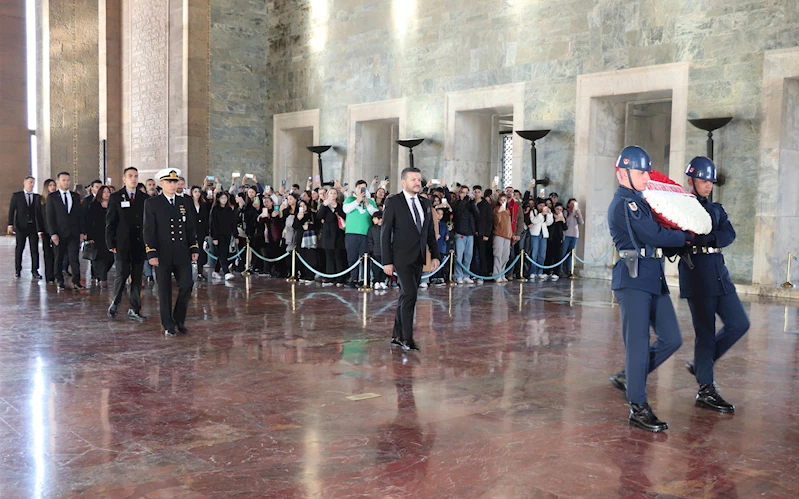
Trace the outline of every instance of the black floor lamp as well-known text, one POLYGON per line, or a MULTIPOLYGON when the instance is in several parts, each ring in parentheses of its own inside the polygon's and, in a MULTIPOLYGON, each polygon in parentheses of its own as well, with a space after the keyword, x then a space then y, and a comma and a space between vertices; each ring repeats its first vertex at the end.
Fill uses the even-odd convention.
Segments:
MULTIPOLYGON (((307 149, 313 153, 318 154, 318 167, 320 182, 320 186, 325 185, 324 181, 323 170, 322 154, 331 148, 333 146, 327 145, 321 145, 319 146, 308 146, 307 149)), ((331 182, 330 185, 334 185, 331 182)))
MULTIPOLYGON (((713 131, 722 128, 732 120, 732 117, 722 117, 720 118, 692 119, 688 120, 690 124, 700 129, 708 132, 707 145, 707 157, 713 161, 714 161, 714 150, 713 131)), ((724 185, 724 177, 721 175, 717 165, 717 180, 716 185, 720 186, 724 185)), ((713 194, 711 191, 710 200, 712 201, 713 194)))
POLYGON ((535 145, 535 141, 545 137, 551 130, 547 129, 545 130, 528 130, 516 131, 516 134, 525 139, 531 141, 532 174, 532 177, 535 181, 536 185, 545 186, 550 185, 550 178, 546 177, 539 179, 537 173, 537 151, 535 145))
POLYGON ((413 148, 421 144, 425 139, 423 138, 416 139, 405 139, 397 140, 396 143, 401 146, 409 149, 409 165, 412 169, 414 167, 414 163, 413 148))

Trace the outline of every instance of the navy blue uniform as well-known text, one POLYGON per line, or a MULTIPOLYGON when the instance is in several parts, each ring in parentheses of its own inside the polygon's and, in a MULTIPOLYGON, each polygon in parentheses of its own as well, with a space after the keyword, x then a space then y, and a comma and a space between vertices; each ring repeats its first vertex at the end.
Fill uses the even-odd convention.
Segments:
POLYGON ((624 260, 618 260, 613 269, 612 288, 620 305, 626 354, 627 398, 633 405, 647 402, 646 385, 647 376, 681 347, 682 340, 675 312, 670 299, 664 272, 663 258, 654 257, 657 248, 672 247, 683 247, 690 235, 682 231, 667 229, 656 221, 649 205, 636 191, 620 185, 608 209, 609 228, 615 245, 618 250, 644 251, 645 256, 638 258, 638 277, 632 277, 624 260), (654 328, 657 340, 650 345, 650 326, 654 328))
MULTIPOLYGON (((718 253, 708 254, 699 251, 690 257, 694 267, 692 270, 685 258, 681 259, 679 266, 680 296, 687 299, 691 310, 696 337, 694 363, 697 382, 701 385, 713 384, 713 367, 715 362, 747 332, 750 324, 732 282, 722 254, 718 253), (717 333, 715 328, 716 314, 720 317, 724 325, 717 333)), ((695 244, 699 247, 722 248, 729 246, 736 239, 736 234, 721 204, 710 202, 707 198, 697 197, 699 201, 711 217, 713 228, 711 234, 696 236, 695 244)))

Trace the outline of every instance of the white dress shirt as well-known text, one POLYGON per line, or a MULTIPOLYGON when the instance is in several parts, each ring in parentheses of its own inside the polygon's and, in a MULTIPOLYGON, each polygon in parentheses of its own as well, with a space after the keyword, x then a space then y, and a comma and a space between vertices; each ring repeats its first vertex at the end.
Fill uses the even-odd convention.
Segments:
POLYGON ((72 201, 71 191, 64 191, 60 189, 59 190, 59 194, 62 200, 62 202, 65 198, 65 193, 66 195, 66 208, 68 213, 71 213, 72 201))
POLYGON ((420 224, 423 226, 425 219, 425 214, 417 195, 409 195, 406 191, 402 190, 404 195, 413 219, 415 224, 415 217, 413 207, 415 203, 420 219, 420 224))

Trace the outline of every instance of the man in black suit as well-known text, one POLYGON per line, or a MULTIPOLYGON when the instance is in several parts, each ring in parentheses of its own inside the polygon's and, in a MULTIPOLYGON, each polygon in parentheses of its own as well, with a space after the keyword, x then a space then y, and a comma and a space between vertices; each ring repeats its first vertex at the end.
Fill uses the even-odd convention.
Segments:
POLYGON ((131 281, 127 319, 143 322, 147 318, 141 314, 141 302, 142 280, 145 257, 145 247, 142 233, 144 206, 148 195, 137 190, 138 180, 138 170, 134 167, 128 167, 123 171, 124 187, 110 195, 108 206, 105 235, 107 247, 114 255, 117 269, 112 302, 106 314, 112 318, 117 316, 120 302, 129 276, 131 281))
POLYGON ((32 192, 35 180, 31 175, 24 179, 23 190, 14 193, 11 199, 8 217, 8 235, 16 234, 15 263, 15 272, 16 278, 21 278, 22 262, 22 256, 27 242, 29 244, 31 261, 31 271, 33 278, 38 280, 42 278, 38 271, 39 263, 38 240, 42 235, 44 229, 41 214, 41 196, 32 192))
POLYGON ((69 191, 71 183, 70 173, 62 172, 57 175, 56 183, 58 190, 49 195, 46 207, 46 226, 53 242, 56 247, 56 278, 60 289, 65 289, 65 282, 62 262, 67 254, 72 271, 73 289, 78 290, 85 289, 80 282, 80 268, 79 253, 80 243, 86 239, 85 219, 79 195, 69 191))
POLYGON ((419 350, 413 339, 413 321, 422 269, 426 256, 425 249, 428 248, 432 257, 432 271, 436 271, 440 263, 440 255, 438 250, 430 202, 418 195, 421 190, 421 172, 415 168, 406 168, 401 173, 402 192, 386 199, 384 209, 381 243, 384 267, 384 272, 390 276, 396 271, 401 292, 396 313, 391 343, 400 346, 405 350, 419 350))
POLYGON ((177 196, 176 192, 180 170, 176 169, 166 169, 160 171, 157 177, 163 190, 163 194, 149 198, 145 201, 143 225, 146 256, 156 272, 160 316, 166 337, 176 337, 178 332, 185 334, 188 333, 185 323, 189 301, 193 286, 192 263, 198 260, 199 250, 191 202, 188 197, 177 196), (179 286, 178 298, 172 309, 172 285, 171 278, 173 273, 179 286))

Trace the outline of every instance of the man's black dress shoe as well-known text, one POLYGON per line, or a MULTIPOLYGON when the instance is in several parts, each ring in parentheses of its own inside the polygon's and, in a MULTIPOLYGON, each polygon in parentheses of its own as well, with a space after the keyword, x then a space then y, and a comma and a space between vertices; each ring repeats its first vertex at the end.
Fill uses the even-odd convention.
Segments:
POLYGON ((398 346, 402 347, 402 342, 400 338, 396 337, 392 337, 391 340, 391 346, 398 346))
POLYGON ((170 338, 178 337, 177 336, 177 334, 175 330, 173 329, 166 329, 165 332, 165 337, 170 338))
POLYGON ((77 290, 76 291, 87 289, 84 286, 79 283, 77 283, 73 285, 73 290, 77 290))
POLYGON ((127 316, 128 319, 133 320, 139 322, 143 322, 147 320, 147 317, 142 315, 139 313, 132 310, 129 310, 127 316))
POLYGON ((21 274, 20 272, 16 272, 15 275, 16 279, 20 279, 21 278, 21 274))
POLYGON ((177 327, 177 331, 181 333, 182 334, 188 334, 189 332, 190 331, 186 328, 185 324, 178 324, 177 327))
POLYGON ((35 270, 32 274, 33 279, 37 280, 41 280, 42 278, 42 276, 37 272, 35 270))
POLYGON ((621 371, 617 373, 610 377, 610 381, 614 387, 621 391, 626 393, 627 386, 626 379, 626 375, 625 371, 621 371))
POLYGON ((668 429, 668 425, 656 417, 648 403, 644 403, 642 404, 630 404, 631 409, 628 422, 630 424, 651 432, 660 432, 668 429))
POLYGON ((112 303, 109 307, 107 311, 107 314, 109 318, 115 318, 118 314, 118 306, 112 303))
POLYGON ((408 351, 417 351, 421 350, 419 348, 414 341, 415 340, 411 340, 407 341, 402 341, 402 346, 403 350, 408 351))
POLYGON ((58 283, 58 288, 61 289, 66 289, 66 287, 65 282, 62 281, 58 283))
POLYGON ((695 370, 695 366, 693 362, 687 362, 685 366, 688 371, 690 374, 695 376, 696 375, 695 370))
POLYGON ((695 405, 722 413, 731 413, 735 411, 734 406, 723 399, 713 384, 700 385, 699 393, 696 396, 696 400, 695 405))

